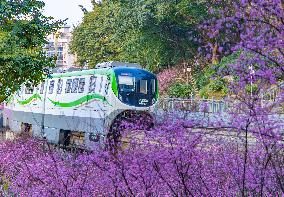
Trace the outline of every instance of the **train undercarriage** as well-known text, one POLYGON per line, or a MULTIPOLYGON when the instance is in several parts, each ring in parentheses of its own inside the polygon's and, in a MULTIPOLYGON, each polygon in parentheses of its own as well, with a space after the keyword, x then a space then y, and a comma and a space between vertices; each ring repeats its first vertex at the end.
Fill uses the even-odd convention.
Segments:
POLYGON ((82 131, 67 130, 50 128, 40 128, 39 126, 27 123, 12 121, 6 118, 4 125, 7 131, 10 131, 7 138, 12 139, 20 135, 23 135, 45 139, 50 143, 65 149, 72 149, 76 148, 81 149, 93 149, 90 144, 96 146, 95 150, 99 148, 116 149, 126 145, 129 142, 131 137, 135 137, 136 133, 139 135, 139 131, 143 130, 147 130, 151 129, 154 125, 154 121, 152 116, 148 112, 140 111, 132 111, 128 110, 122 112, 116 116, 108 128, 105 135, 98 133, 89 133, 82 131), (52 140, 50 136, 54 136, 52 140), (43 129, 46 132, 42 132, 43 129), (87 141, 89 144, 86 144, 87 141))

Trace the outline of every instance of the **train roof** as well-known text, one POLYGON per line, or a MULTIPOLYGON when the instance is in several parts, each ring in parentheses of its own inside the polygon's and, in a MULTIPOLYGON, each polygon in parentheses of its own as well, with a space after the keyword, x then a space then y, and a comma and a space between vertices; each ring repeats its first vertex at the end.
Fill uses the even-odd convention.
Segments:
POLYGON ((75 71, 63 73, 57 73, 51 74, 51 78, 57 78, 68 77, 77 76, 92 75, 97 74, 106 75, 110 75, 115 73, 130 72, 135 74, 146 73, 149 75, 155 75, 146 70, 140 68, 134 67, 115 67, 113 68, 109 67, 109 68, 91 69, 87 70, 75 71))
POLYGON ((51 74, 51 77, 54 78, 69 77, 76 76, 91 75, 95 74, 108 75, 112 73, 113 71, 113 69, 111 68, 103 68, 99 69, 92 69, 77 71, 68 72, 64 73, 57 73, 51 74))
POLYGON ((152 73, 146 70, 140 68, 126 67, 117 67, 113 69, 116 74, 128 73, 132 73, 134 76, 145 75, 149 77, 154 77, 156 76, 152 73))
POLYGON ((139 64, 133 63, 121 62, 115 61, 111 61, 109 62, 105 62, 99 63, 97 64, 95 69, 84 70, 67 72, 63 73, 55 73, 51 74, 51 77, 54 78, 69 77, 76 76, 91 75, 95 74, 108 75, 112 74, 113 72, 118 73, 122 72, 127 70, 128 71, 135 74, 139 74, 143 72, 143 73, 148 72, 146 73, 151 74, 150 72, 143 70, 139 64))

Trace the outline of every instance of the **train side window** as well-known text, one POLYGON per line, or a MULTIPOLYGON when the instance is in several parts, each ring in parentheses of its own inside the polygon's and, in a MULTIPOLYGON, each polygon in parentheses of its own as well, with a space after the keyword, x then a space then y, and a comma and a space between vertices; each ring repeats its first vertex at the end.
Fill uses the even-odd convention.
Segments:
POLYGON ((107 80, 105 84, 105 95, 109 94, 108 93, 109 81, 107 80))
POLYGON ((140 93, 147 94, 147 80, 140 80, 140 93))
POLYGON ((156 80, 155 79, 151 79, 151 90, 152 94, 155 94, 156 90, 156 80))
POLYGON ((100 85, 99 93, 102 93, 102 89, 104 84, 104 78, 105 77, 101 76, 100 85))
POLYGON ((49 90, 49 94, 53 94, 54 87, 55 81, 53 80, 50 81, 49 90))
POLYGON ((91 76, 90 80, 89 89, 89 93, 94 92, 95 92, 97 77, 95 76, 91 76))
POLYGON ((78 92, 79 82, 79 78, 75 78, 74 80, 73 78, 71 93, 77 93, 78 92))
POLYGON ((43 94, 44 91, 45 81, 43 81, 40 86, 41 86, 40 89, 40 94, 43 94))
POLYGON ((66 84, 65 93, 70 93, 72 88, 72 79, 67 79, 66 84))
POLYGON ((107 77, 105 85, 105 95, 109 94, 108 93, 108 91, 110 83, 110 79, 111 78, 107 77))
POLYGON ((80 78, 79 83, 79 91, 77 92, 82 93, 84 92, 85 84, 85 78, 80 78))
POLYGON ((16 91, 18 98, 20 96, 21 88, 21 87, 17 90, 17 93, 16 91))
POLYGON ((57 94, 61 94, 62 93, 63 81, 62 79, 58 79, 57 92, 57 94))
POLYGON ((31 84, 30 86, 25 86, 25 94, 33 94, 34 88, 31 84))
POLYGON ((22 93, 23 88, 24 87, 20 86, 17 92, 17 96, 19 97, 22 96, 22 95, 23 91, 22 93))

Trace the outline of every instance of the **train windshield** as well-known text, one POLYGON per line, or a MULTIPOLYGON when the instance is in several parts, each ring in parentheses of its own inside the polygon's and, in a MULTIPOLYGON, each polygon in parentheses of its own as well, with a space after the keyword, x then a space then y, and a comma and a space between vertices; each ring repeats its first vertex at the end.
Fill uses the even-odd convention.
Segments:
POLYGON ((118 78, 119 89, 124 92, 134 92, 135 90, 135 78, 130 76, 127 76, 119 75, 118 78))
POLYGON ((118 98, 124 103, 132 106, 143 107, 147 107, 153 105, 156 101, 157 84, 157 80, 155 75, 147 71, 141 69, 121 68, 116 70, 116 73, 118 85, 118 98))

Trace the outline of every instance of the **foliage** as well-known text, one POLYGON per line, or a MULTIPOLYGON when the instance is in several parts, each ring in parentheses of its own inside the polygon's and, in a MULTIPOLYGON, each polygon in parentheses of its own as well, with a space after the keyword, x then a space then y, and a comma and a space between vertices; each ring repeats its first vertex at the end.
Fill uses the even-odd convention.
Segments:
POLYGON ((72 42, 70 47, 72 51, 78 55, 78 60, 81 64, 88 63, 90 67, 94 67, 98 62, 117 60, 133 62, 137 62, 151 70, 156 71, 163 67, 168 66, 175 65, 193 58, 198 55, 198 46, 204 42, 208 42, 208 38, 198 26, 211 15, 208 8, 220 5, 209 1, 193 1, 181 0, 177 1, 173 0, 163 1, 149 0, 115 1, 105 0, 98 3, 94 3, 94 7, 93 11, 85 14, 83 23, 74 29, 72 42))
POLYGON ((166 69, 161 72, 157 75, 159 88, 159 92, 161 95, 165 95, 166 94, 168 89, 175 81, 180 72, 179 71, 179 70, 175 68, 170 68, 172 69, 166 69))
POLYGON ((218 91, 222 90, 226 87, 226 83, 224 79, 215 79, 217 80, 212 80, 209 84, 209 90, 214 91, 218 91))
POLYGON ((229 74, 233 74, 230 68, 231 67, 227 66, 236 61, 237 61, 237 56, 234 54, 232 54, 228 56, 221 59, 221 60, 218 64, 212 65, 207 66, 205 69, 198 72, 195 74, 197 88, 199 89, 199 94, 201 98, 208 98, 212 96, 216 97, 223 97, 227 95, 228 91, 228 81, 223 77, 221 76, 226 76, 229 72, 229 74), (223 74, 220 76, 221 72, 223 74))
POLYGON ((43 15, 42 10, 45 4, 41 1, 28 0, 22 1, 5 1, 0 1, 0 68, 0 84, 1 82, 0 94, 7 96, 16 90, 17 90, 21 83, 29 82, 33 82, 37 83, 43 77, 43 68, 53 66, 51 60, 46 57, 42 47, 46 42, 46 35, 52 32, 62 23, 59 21, 52 22, 51 19, 43 15))
POLYGON ((194 76, 196 80, 196 84, 199 91, 199 94, 201 98, 208 98, 212 96, 216 97, 223 97, 227 95, 228 91, 228 81, 227 77, 233 79, 237 77, 234 73, 232 68, 229 66, 237 62, 239 57, 240 57, 241 52, 240 50, 235 52, 234 52, 227 56, 224 56, 219 62, 215 64, 211 64, 207 65, 204 69, 200 70, 200 69, 196 72, 194 76))
MULTIPOLYGON (((236 62, 240 55, 239 51, 222 58, 218 64, 211 65, 213 64, 207 65, 205 68, 197 67, 193 75, 196 87, 199 91, 200 96, 203 98, 207 98, 211 96, 223 97, 227 95, 228 91, 228 81, 224 78, 219 76, 222 74, 222 76, 232 74, 232 69, 230 69, 229 65, 236 62)), ((163 94, 169 93, 167 94, 174 97, 179 97, 178 95, 185 98, 191 96, 191 88, 187 88, 183 84, 185 80, 179 79, 185 77, 182 72, 182 68, 174 67, 176 68, 166 69, 158 74, 159 86, 159 91, 163 94), (184 90, 186 92, 181 92, 184 90), (179 82, 181 85, 178 85, 179 82)))
POLYGON ((179 83, 175 83, 171 85, 168 90, 168 94, 170 97, 179 98, 189 98, 193 92, 192 87, 190 84, 183 84, 179 83))
POLYGON ((204 99, 208 99, 209 97, 209 93, 208 86, 207 86, 203 87, 203 88, 199 90, 199 96, 204 99))
POLYGON ((256 84, 254 84, 250 85, 252 84, 247 84, 245 88, 246 92, 249 93, 257 94, 257 92, 259 89, 258 85, 256 84))
POLYGON ((223 74, 221 75, 228 75, 232 74, 232 68, 231 70, 230 65, 236 63, 240 56, 242 51, 236 51, 229 55, 222 58, 217 64, 213 65, 212 64, 212 68, 215 72, 215 76, 221 73, 223 74))
POLYGON ((205 69, 199 70, 195 73, 194 77, 196 81, 196 85, 199 90, 203 88, 205 86, 210 82, 210 78, 213 77, 216 72, 216 70, 214 70, 212 66, 206 66, 208 67, 203 68, 205 69))
POLYGON ((95 66, 99 62, 109 61, 114 60, 119 60, 120 48, 120 43, 116 43, 114 38, 114 34, 116 30, 114 26, 115 24, 115 20, 120 17, 117 15, 120 11, 119 3, 114 1, 103 1, 103 3, 94 3, 93 11, 85 13, 83 22, 73 30, 72 41, 70 47, 71 51, 76 53, 78 57, 78 62, 81 64, 87 63, 91 67, 95 66))
MULTIPOLYGON (((95 152, 85 152, 74 155, 53 148, 45 142, 23 137, 15 140, 0 143, 0 166, 3 182, 9 185, 9 193, 24 196, 31 196, 39 194, 46 196, 95 196, 99 195, 108 196, 135 196, 139 195, 146 196, 170 196, 174 195, 181 196, 215 196, 222 195, 229 196, 240 195, 244 192, 249 195, 255 194, 274 195, 283 193, 278 177, 283 177, 283 154, 278 153, 283 151, 283 146, 280 141, 270 137, 272 131, 275 135, 282 129, 274 120, 268 119, 263 110, 261 114, 253 115, 253 117, 263 117, 259 119, 251 119, 249 123, 245 121, 247 116, 234 114, 230 119, 230 127, 221 119, 216 122, 212 122, 176 119, 170 116, 163 124, 158 125, 152 130, 139 130, 139 138, 132 137, 127 148, 117 151, 102 150, 95 152), (232 133, 249 132, 256 138, 256 143, 247 150, 248 157, 244 158, 246 139, 244 135, 239 134, 237 145, 235 140, 230 142, 212 138, 211 141, 205 134, 207 130, 202 130, 206 124, 214 126, 217 131, 226 128, 232 133), (258 124, 259 127, 246 127, 247 124, 258 124), (245 187, 241 186, 245 180, 245 187), (243 166, 248 166, 244 170, 243 166)), ((136 125, 128 124, 125 128, 124 136, 136 136, 132 126, 137 129, 136 125)), ((247 107, 244 112, 250 112, 247 107)))
POLYGON ((225 12, 228 10, 216 11, 222 16, 218 19, 213 19, 209 21, 210 25, 205 27, 213 30, 207 35, 216 38, 217 40, 220 32, 227 32, 223 40, 229 40, 235 33, 237 29, 239 40, 233 44, 230 44, 230 51, 241 51, 240 57, 250 53, 250 58, 255 60, 258 64, 259 69, 266 68, 266 64, 271 64, 282 72, 283 72, 283 44, 280 40, 283 35, 283 22, 282 18, 283 14, 283 3, 281 0, 257 1, 249 1, 245 0, 243 1, 233 1, 232 4, 233 12, 225 12))
POLYGON ((225 97, 227 95, 228 91, 228 84, 225 80, 221 78, 216 78, 218 79, 211 79, 208 84, 204 86, 204 87, 200 89, 199 93, 201 98, 218 97, 216 98, 225 97))

